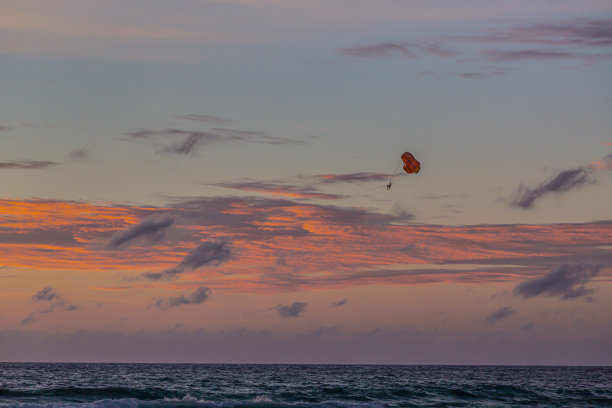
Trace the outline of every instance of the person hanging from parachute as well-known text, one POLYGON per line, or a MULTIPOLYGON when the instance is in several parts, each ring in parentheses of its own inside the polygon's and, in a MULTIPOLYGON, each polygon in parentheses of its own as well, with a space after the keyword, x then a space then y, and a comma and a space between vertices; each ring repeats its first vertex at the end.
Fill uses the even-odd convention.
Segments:
MULTIPOLYGON (((419 173, 421 166, 419 161, 409 152, 404 152, 401 157, 404 164, 403 169, 406 173, 411 174, 415 174, 419 173)), ((396 169, 389 180, 388 184, 386 186, 388 191, 391 189, 393 177, 397 174, 397 166, 396 169)), ((398 162, 398 166, 402 162, 398 162)))

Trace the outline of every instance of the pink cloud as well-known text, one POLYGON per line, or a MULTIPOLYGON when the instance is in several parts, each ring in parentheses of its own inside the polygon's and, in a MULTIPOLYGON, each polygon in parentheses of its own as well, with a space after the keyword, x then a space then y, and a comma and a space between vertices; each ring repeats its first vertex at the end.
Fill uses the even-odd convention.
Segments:
POLYGON ((201 261, 171 277, 176 279, 196 282, 206 276, 207 286, 234 291, 274 291, 301 288, 333 287, 366 284, 410 284, 426 282, 483 282, 524 280, 567 262, 609 262, 610 221, 593 222, 580 224, 508 225, 476 225, 454 226, 410 223, 410 215, 389 215, 363 209, 251 197, 202 197, 177 201, 164 208, 124 206, 52 201, 0 201, 0 209, 4 215, 0 220, 0 258, 5 266, 51 269, 135 271, 134 279, 141 279, 141 272, 158 273, 180 267, 196 249, 208 242, 231 242, 232 254, 211 265, 201 261), (131 231, 152 213, 172 217, 176 221, 160 240, 135 240, 131 245, 110 250, 107 244, 122 231, 131 231), (59 231, 72 238, 56 241, 51 231, 59 231), (31 238, 19 240, 20 234, 31 238))

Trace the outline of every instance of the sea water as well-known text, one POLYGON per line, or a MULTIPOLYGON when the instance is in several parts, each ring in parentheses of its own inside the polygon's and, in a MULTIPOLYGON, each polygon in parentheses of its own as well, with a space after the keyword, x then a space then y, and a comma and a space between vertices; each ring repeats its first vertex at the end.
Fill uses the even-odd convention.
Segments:
POLYGON ((297 408, 326 407, 496 407, 519 406, 555 407, 612 407, 612 367, 418 366, 332 365, 126 364, 19 363, 0 363, 0 407, 97 407, 293 407, 297 408))

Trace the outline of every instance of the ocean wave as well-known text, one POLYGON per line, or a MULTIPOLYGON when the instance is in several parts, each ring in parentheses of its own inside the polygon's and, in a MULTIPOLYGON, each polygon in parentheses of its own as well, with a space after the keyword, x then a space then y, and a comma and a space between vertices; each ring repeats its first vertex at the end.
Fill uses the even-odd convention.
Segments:
POLYGON ((380 408, 384 407, 383 403, 371 402, 358 403, 354 402, 332 401, 314 403, 296 402, 291 403, 281 402, 276 402, 265 396, 258 396, 250 400, 240 401, 230 401, 220 402, 201 400, 188 395, 182 398, 166 398, 154 400, 143 400, 135 398, 109 399, 105 399, 88 402, 65 402, 67 401, 38 403, 32 402, 10 403, 0 401, 0 408, 269 408, 380 408))
POLYGON ((47 397, 59 398, 84 402, 94 400, 116 399, 157 400, 167 398, 178 398, 183 396, 180 393, 156 387, 141 388, 121 387, 112 386, 110 387, 58 387, 41 389, 25 390, 18 390, 0 389, 0 397, 26 398, 47 397))

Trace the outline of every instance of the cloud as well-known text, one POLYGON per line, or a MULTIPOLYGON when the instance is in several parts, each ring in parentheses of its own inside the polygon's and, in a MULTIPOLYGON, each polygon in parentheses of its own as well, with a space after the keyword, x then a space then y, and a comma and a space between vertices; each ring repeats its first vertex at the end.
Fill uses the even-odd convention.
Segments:
POLYGON ((385 182, 392 174, 364 172, 355 172, 357 173, 335 174, 303 175, 296 176, 281 180, 254 180, 246 179, 212 184, 215 186, 243 191, 260 193, 283 196, 291 198, 316 199, 334 200, 346 198, 347 196, 339 194, 322 192, 319 187, 331 184, 344 183, 385 182))
POLYGON ((119 140, 146 141, 155 141, 159 146, 157 152, 161 154, 192 155, 202 146, 210 146, 223 143, 232 143, 243 142, 282 145, 287 144, 304 144, 304 141, 281 137, 276 137, 260 131, 240 130, 216 127, 206 131, 195 131, 172 128, 160 130, 135 129, 124 133, 126 137, 119 140), (165 144, 165 139, 180 136, 184 138, 169 144, 165 144))
POLYGON ((108 243, 107 246, 112 249, 116 249, 129 243, 141 237, 145 237, 152 242, 156 242, 162 239, 166 230, 175 222, 173 217, 165 217, 160 219, 146 219, 137 224, 115 234, 108 243))
POLYGON ((195 304, 201 304, 208 300, 212 292, 209 288, 205 287, 200 287, 195 290, 188 296, 182 295, 173 297, 169 297, 164 299, 156 299, 153 304, 157 307, 163 310, 182 305, 195 304))
POLYGON ((577 264, 564 264, 552 270, 542 277, 525 281, 518 284, 514 289, 514 295, 526 298, 531 298, 542 295, 552 297, 559 297, 563 300, 573 299, 586 296, 595 293, 595 289, 588 289, 584 286, 598 274, 603 265, 581 263, 577 264))
POLYGON ((523 49, 521 50, 487 50, 483 52, 484 56, 488 59, 492 61, 502 62, 530 60, 547 61, 551 61, 567 59, 572 59, 583 60, 586 62, 594 62, 601 59, 609 59, 610 56, 595 54, 580 53, 553 49, 523 49))
POLYGON ((190 251, 177 266, 158 273, 147 273, 143 276, 154 280, 165 279, 171 279, 187 271, 194 270, 202 266, 210 264, 214 266, 218 266, 223 263, 228 261, 232 256, 232 249, 229 243, 225 241, 215 241, 211 242, 203 242, 195 248, 190 251))
POLYGON ((188 137, 181 141, 172 144, 172 145, 161 148, 158 152, 165 154, 190 155, 199 145, 211 144, 222 141, 223 139, 220 135, 204 132, 191 132, 188 137))
POLYGON ((520 329, 523 330, 527 331, 532 330, 535 326, 536 325, 532 322, 526 324, 521 326, 520 329))
MULTIPOLYGON (((50 304, 45 308, 39 312, 43 314, 52 313, 55 309, 60 308, 65 311, 71 311, 78 310, 79 306, 68 303, 60 296, 58 295, 52 287, 47 286, 34 294, 31 299, 32 301, 41 302, 46 302, 50 304)), ((33 312, 27 319, 23 319, 28 321, 21 324, 27 324, 35 321, 33 312)))
POLYGON ((272 182, 270 181, 244 181, 242 182, 229 182, 213 184, 216 186, 238 190, 242 191, 262 193, 267 194, 284 196, 294 198, 317 199, 335 200, 338 199, 345 198, 345 196, 337 194, 330 194, 321 192, 313 186, 299 186, 272 182))
MULTIPOLYGON (((527 23, 512 20, 472 32, 464 32, 432 36, 429 40, 411 41, 391 41, 369 44, 357 45, 335 50, 338 54, 351 57, 364 58, 380 58, 399 57, 415 59, 423 55, 431 55, 439 57, 458 57, 457 62, 473 61, 478 62, 495 61, 504 63, 527 61, 556 61, 571 60, 586 64, 591 64, 612 59, 612 36, 611 31, 612 19, 583 19, 549 20, 527 23), (456 44, 467 43, 478 48, 485 44, 496 48, 477 50, 475 55, 466 53, 461 56, 454 48, 456 44)), ((505 70, 491 72, 479 71, 459 73, 459 78, 478 79, 505 74, 505 70)), ((423 73, 432 74, 431 70, 423 73)))
POLYGON ((31 314, 21 320, 20 323, 22 325, 28 325, 32 323, 36 322, 36 320, 34 317, 34 313, 31 313, 31 314))
POLYGON ((50 287, 45 287, 36 293, 32 296, 32 300, 37 301, 43 301, 48 302, 58 298, 58 297, 55 291, 50 287))
POLYGON ((401 56, 411 58, 416 58, 415 53, 407 46, 400 43, 386 42, 382 43, 365 45, 360 45, 351 47, 341 48, 337 50, 338 53, 347 56, 363 58, 390 57, 395 56, 401 56))
POLYGON ((466 73, 463 73, 459 75, 461 78, 474 79, 479 79, 488 78, 489 76, 488 74, 476 72, 470 72, 466 73))
POLYGON ((367 208, 338 206, 314 201, 302 201, 265 197, 216 196, 206 197, 176 198, 163 207, 150 207, 49 200, 0 200, 0 258, 5 267, 79 271, 121 271, 133 277, 141 277, 146 270, 150 279, 174 278, 197 267, 196 259, 211 260, 206 266, 222 265, 222 268, 208 268, 192 275, 206 275, 207 285, 229 291, 276 291, 329 287, 349 287, 368 284, 402 285, 429 282, 516 282, 542 274, 564 263, 588 262, 606 264, 610 258, 609 250, 611 221, 551 224, 484 224, 451 226, 447 225, 414 223, 410 214, 400 212, 384 213, 367 208), (117 231, 124 231, 146 220, 167 218, 173 218, 172 233, 154 246, 131 245, 120 251, 109 251, 104 247, 117 231), (187 256, 201 245, 211 250, 201 256, 187 256), (215 242, 227 242, 209 248, 215 242))
POLYGON ((201 122, 213 125, 225 126, 231 124, 236 121, 216 116, 209 115, 195 114, 188 114, 186 115, 176 115, 177 118, 187 120, 201 122))
POLYGON ((8 126, 4 126, 0 125, 0 132, 3 132, 13 130, 13 128, 8 126))
POLYGON ((24 160, 18 161, 10 161, 0 162, 0 169, 42 169, 54 166, 61 164, 61 163, 50 161, 25 160, 24 160))
POLYGON ((596 48, 612 46, 612 19, 595 19, 577 18, 555 21, 551 20, 529 23, 512 23, 501 28, 489 28, 484 32, 468 35, 446 36, 450 39, 454 38, 472 42, 481 42, 499 44, 509 43, 518 44, 528 44, 544 46, 571 47, 596 48))
POLYGON ((541 183, 535 188, 528 188, 522 185, 519 188, 515 193, 511 203, 513 206, 525 209, 532 208, 537 200, 551 193, 559 194, 564 193, 584 184, 592 182, 592 169, 583 167, 565 170, 556 175, 552 178, 546 181, 541 183))
POLYGON ((377 58, 394 57, 417 58, 419 52, 444 58, 456 55, 456 51, 442 45, 439 41, 429 40, 430 41, 410 42, 384 42, 373 44, 359 45, 337 49, 337 53, 345 56, 363 58, 377 58))
POLYGON ((510 316, 515 313, 516 313, 516 310, 514 310, 508 307, 502 307, 497 310, 486 317, 486 321, 489 323, 493 323, 499 321, 500 321, 510 316))
POLYGON ((289 318, 297 318, 300 314, 306 310, 308 303, 304 302, 295 302, 290 305, 284 305, 278 304, 270 310, 275 310, 279 316, 289 318))
POLYGON ((317 329, 314 333, 316 336, 323 336, 338 335, 339 333, 340 326, 336 325, 332 326, 328 327, 322 326, 317 329))
MULTIPOLYGON (((594 161, 590 163, 587 167, 597 170, 612 170, 612 154, 610 154, 606 156, 600 161, 594 161)), ((609 144, 612 145, 612 143, 609 144)))
POLYGON ((342 299, 342 300, 337 301, 330 304, 329 307, 332 308, 337 308, 342 306, 346 304, 346 299, 342 299))
POLYGON ((386 181, 392 174, 381 173, 361 172, 355 172, 357 173, 335 174, 321 174, 310 177, 318 182, 325 184, 336 183, 349 183, 372 182, 377 182, 386 181))
POLYGON ((69 157, 74 160, 77 160, 82 161, 88 158, 91 154, 92 147, 92 143, 87 145, 73 150, 69 153, 69 157))

